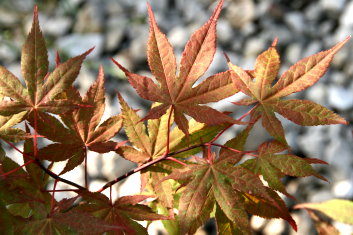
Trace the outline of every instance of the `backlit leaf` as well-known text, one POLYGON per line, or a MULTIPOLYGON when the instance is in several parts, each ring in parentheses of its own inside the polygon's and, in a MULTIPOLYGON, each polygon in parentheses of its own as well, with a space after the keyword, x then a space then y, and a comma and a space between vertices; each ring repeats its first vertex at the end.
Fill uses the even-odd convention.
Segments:
POLYGON ((261 117, 263 126, 268 132, 272 136, 283 144, 287 144, 285 139, 284 132, 282 125, 275 115, 276 112, 299 125, 311 125, 348 124, 345 120, 333 112, 313 102, 304 100, 281 100, 280 98, 305 89, 311 86, 319 80, 326 72, 335 54, 346 44, 350 37, 348 37, 330 49, 308 57, 301 60, 292 66, 280 77, 278 81, 275 80, 279 70, 280 63, 278 53, 276 49, 277 39, 275 39, 270 48, 256 58, 255 70, 251 73, 249 73, 238 66, 232 64, 227 57, 231 74, 235 87, 249 97, 233 104, 240 105, 248 105, 255 104, 256 108, 251 111, 251 116, 257 116, 252 120, 257 120, 261 117))
POLYGON ((242 123, 232 119, 231 117, 207 106, 201 106, 200 104, 219 101, 236 93, 236 90, 232 89, 230 73, 228 72, 220 73, 210 77, 196 87, 192 87, 198 78, 203 75, 212 61, 216 47, 216 23, 223 4, 223 0, 221 0, 217 6, 211 18, 198 30, 192 35, 186 46, 180 62, 180 73, 178 77, 176 74, 176 65, 173 50, 166 37, 157 26, 151 7, 149 5, 150 31, 147 54, 150 68, 158 83, 157 85, 149 78, 134 74, 127 70, 115 60, 113 61, 125 74, 128 78, 130 83, 141 97, 145 99, 162 103, 160 105, 151 109, 144 119, 156 119, 162 116, 171 106, 173 111, 175 123, 188 136, 188 122, 184 115, 186 114, 192 117, 197 121, 212 125, 226 123, 242 123))
POLYGON ((307 203, 299 204, 294 207, 297 209, 302 208, 307 209, 311 209, 319 211, 325 214, 335 220, 344 223, 353 225, 353 220, 352 216, 353 212, 353 202, 348 200, 338 199, 334 199, 319 203, 307 203))

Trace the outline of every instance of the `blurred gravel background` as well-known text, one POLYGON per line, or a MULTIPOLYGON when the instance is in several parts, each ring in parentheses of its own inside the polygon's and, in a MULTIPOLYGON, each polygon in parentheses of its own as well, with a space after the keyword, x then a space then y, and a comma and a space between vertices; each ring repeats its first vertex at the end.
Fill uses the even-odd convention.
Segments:
MULTIPOLYGON (((103 64, 106 73, 107 115, 119 113, 119 106, 115 95, 118 90, 133 108, 142 109, 142 113, 150 103, 139 98, 127 82, 122 72, 109 60, 112 56, 129 69, 140 74, 150 75, 146 57, 146 44, 149 30, 148 26, 146 0, 47 0, 38 2, 41 27, 46 37, 51 65, 54 66, 56 49, 58 49, 63 60, 81 53, 94 46, 96 47, 84 64, 76 84, 85 92, 94 80, 98 70, 99 64, 103 64)), ((281 73, 298 60, 304 57, 329 48, 353 32, 353 1, 343 0, 226 0, 217 26, 218 48, 212 65, 204 77, 228 69, 222 52, 227 52, 233 63, 252 70, 257 55, 268 47, 275 36, 279 38, 278 48, 282 59, 281 73)), ((286 178, 287 190, 297 198, 297 202, 285 199, 289 206, 302 202, 317 202, 333 198, 353 199, 353 143, 350 126, 337 125, 303 128, 281 118, 285 127, 288 141, 297 155, 319 158, 328 162, 331 166, 317 166, 317 170, 330 180, 330 184, 311 177, 298 179, 286 178)), ((349 43, 337 54, 329 70, 321 80, 306 91, 295 94, 290 97, 309 99, 332 109, 351 122, 353 121, 353 42, 349 43)), ((209 17, 216 4, 214 0, 150 0, 161 30, 166 33, 179 60, 185 44, 192 32, 204 23, 209 17)), ((31 25, 34 0, 0 0, 0 64, 20 77, 20 60, 21 48, 31 25)), ((113 153, 103 157, 96 154, 89 154, 89 171, 93 189, 134 167, 113 153)), ((257 217, 252 217, 252 225, 257 234, 295 234, 283 220, 268 221, 257 217)), ((293 211, 293 215, 299 226, 299 235, 315 234, 312 224, 304 211, 293 211)), ((115 196, 133 193, 139 188, 138 174, 115 188, 115 196)), ((257 128, 250 139, 248 148, 253 149, 269 136, 261 128, 257 128)), ((230 104, 237 96, 223 102, 215 107, 221 110, 232 110, 235 118, 247 111, 230 104)), ((67 178, 77 178, 76 182, 82 182, 82 171, 68 173, 67 178)), ((337 223, 343 234, 352 234, 353 228, 337 223)), ((235 127, 224 136, 230 138, 242 127, 235 127)), ((151 234, 157 234, 156 230, 151 230, 151 234)))

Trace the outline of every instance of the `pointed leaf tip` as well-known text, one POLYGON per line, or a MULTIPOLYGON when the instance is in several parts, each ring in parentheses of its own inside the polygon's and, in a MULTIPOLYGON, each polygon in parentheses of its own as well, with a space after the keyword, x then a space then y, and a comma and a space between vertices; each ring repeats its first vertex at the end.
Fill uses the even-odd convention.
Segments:
POLYGON ((230 63, 230 59, 228 55, 227 56, 226 52, 223 52, 224 55, 228 63, 230 63))
POLYGON ((130 72, 118 62, 113 58, 110 59, 113 61, 114 65, 115 64, 126 74, 130 72))
POLYGON ((36 4, 33 9, 34 18, 37 18, 38 16, 38 7, 36 4))
POLYGON ((271 47, 276 47, 278 42, 278 37, 275 37, 271 45, 271 47))

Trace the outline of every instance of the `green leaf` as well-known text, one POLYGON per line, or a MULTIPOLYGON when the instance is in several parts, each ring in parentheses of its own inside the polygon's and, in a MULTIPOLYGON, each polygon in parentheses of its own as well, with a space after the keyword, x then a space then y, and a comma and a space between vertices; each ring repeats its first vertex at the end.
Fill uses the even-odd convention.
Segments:
POLYGON ((27 218, 31 217, 33 212, 31 208, 28 203, 14 203, 6 206, 6 208, 12 215, 16 216, 20 216, 24 218, 27 218))
POLYGON ((319 211, 325 214, 335 220, 344 223, 353 225, 353 202, 348 200, 338 199, 333 199, 320 203, 307 203, 299 204, 295 206, 295 209, 301 209, 299 208, 307 209, 311 209, 319 211))

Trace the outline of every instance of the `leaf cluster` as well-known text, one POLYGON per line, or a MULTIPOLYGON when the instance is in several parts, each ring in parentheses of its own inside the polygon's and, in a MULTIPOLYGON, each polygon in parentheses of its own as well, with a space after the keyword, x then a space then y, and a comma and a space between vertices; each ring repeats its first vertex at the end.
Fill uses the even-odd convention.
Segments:
MULTIPOLYGON (((287 99, 282 98, 310 87, 323 76, 334 56, 349 39, 349 37, 330 49, 300 60, 278 78, 280 64, 276 38, 269 48, 257 57, 254 70, 245 70, 228 60, 229 70, 212 75, 196 86, 197 80, 206 72, 213 59, 216 49, 216 25, 223 4, 221 0, 208 21, 193 33, 186 45, 178 68, 172 46, 157 25, 152 9, 149 5, 150 33, 147 45, 147 56, 153 79, 128 71, 117 60, 112 60, 126 75, 130 84, 142 98, 154 102, 144 118, 118 94, 121 110, 120 114, 102 120, 105 108, 104 69, 100 67, 96 80, 83 97, 72 84, 78 75, 81 65, 93 48, 62 63, 58 54, 55 68, 51 73, 48 68, 48 55, 44 38, 39 26, 37 6, 35 7, 32 27, 22 49, 21 68, 25 84, 4 67, 0 66, 0 139, 23 155, 24 164, 20 166, 2 151, 0 157, 0 230, 12 234, 147 234, 147 229, 135 221, 162 220, 165 227, 170 234, 193 234, 211 217, 216 218, 218 234, 251 234, 249 218, 253 215, 269 218, 283 218, 297 231, 297 226, 279 193, 291 197, 281 180, 286 176, 302 177, 313 176, 323 180, 327 180, 315 171, 311 164, 327 164, 319 159, 303 158, 294 155, 287 143, 284 130, 275 112, 299 125, 310 126, 314 125, 347 124, 344 119, 321 105, 307 100, 287 99), (136 164, 136 168, 108 182, 97 192, 90 191, 87 170, 87 151, 93 151, 101 154, 112 152, 136 164), (112 189, 114 184, 139 171, 141 180, 141 194, 121 197, 115 200, 103 194, 104 189, 112 189), (206 105, 211 102, 218 102, 239 92, 244 93, 247 97, 233 104, 251 107, 248 113, 236 119, 231 112, 221 112, 206 105), (255 123, 260 120, 273 139, 263 143, 256 149, 249 151, 244 149, 255 123), (64 178, 63 174, 84 165, 85 184, 81 185, 64 178), (57 183, 70 185, 76 196, 58 201, 55 196, 63 190, 56 190, 57 183), (220 136, 234 125, 243 125, 242 131, 224 143, 220 143, 220 136), (114 138, 123 129, 128 139, 118 143, 114 138), (64 168, 57 173, 52 170, 54 165, 66 160, 64 168), (38 148, 38 138, 50 140, 49 144, 38 148), (22 122, 26 124, 24 130, 13 127, 22 122), (24 146, 22 151, 13 144, 22 141, 24 146), (48 189, 50 181, 54 186, 48 189)), ((304 206, 315 209, 312 204, 304 206)))

